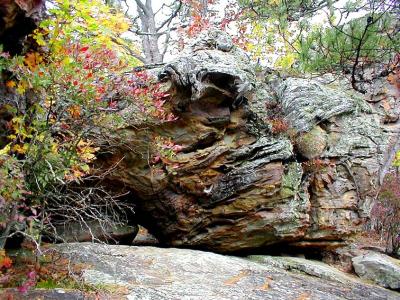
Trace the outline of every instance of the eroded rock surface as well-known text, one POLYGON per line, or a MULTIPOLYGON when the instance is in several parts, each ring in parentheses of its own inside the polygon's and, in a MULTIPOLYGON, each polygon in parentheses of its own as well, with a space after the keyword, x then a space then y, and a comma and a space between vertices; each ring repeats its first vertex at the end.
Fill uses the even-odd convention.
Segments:
POLYGON ((120 129, 115 135, 128 146, 117 151, 105 161, 117 162, 124 158, 115 172, 109 177, 110 181, 133 191, 140 220, 162 243, 172 246, 193 247, 221 252, 233 252, 269 246, 278 243, 299 247, 333 248, 345 244, 347 239, 360 229, 363 217, 367 216, 378 185, 378 176, 387 142, 373 109, 366 104, 341 92, 314 81, 294 78, 264 82, 257 79, 248 57, 229 43, 229 37, 221 31, 212 31, 194 44, 187 54, 167 65, 160 73, 159 78, 169 89, 171 96, 169 103, 178 117, 176 121, 159 124, 141 124, 120 129), (159 163, 151 163, 156 152, 152 138, 155 134, 182 146, 182 151, 173 156, 165 157, 159 163), (289 123, 288 131, 278 133, 270 122, 272 106, 280 108, 280 113, 273 117, 283 124, 289 123), (312 138, 316 145, 307 148, 307 137, 312 138))
POLYGON ((74 262, 84 262, 83 278, 86 283, 112 287, 118 290, 126 289, 125 299, 151 300, 186 299, 229 300, 256 299, 285 299, 289 300, 302 299, 324 299, 328 300, 345 299, 358 299, 391 300, 400 299, 400 294, 354 279, 343 283, 307 275, 303 273, 292 273, 284 269, 268 264, 261 264, 241 258, 193 250, 168 248, 116 246, 84 243, 59 245, 57 248, 74 262))

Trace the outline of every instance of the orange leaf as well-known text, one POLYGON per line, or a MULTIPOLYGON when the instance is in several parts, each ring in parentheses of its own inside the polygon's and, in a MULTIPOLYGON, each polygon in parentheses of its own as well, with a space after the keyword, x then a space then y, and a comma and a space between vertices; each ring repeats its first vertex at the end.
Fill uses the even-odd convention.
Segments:
POLYGON ((38 64, 43 60, 39 53, 33 52, 29 52, 31 53, 27 53, 24 60, 25 63, 31 71, 37 70, 36 69, 38 64))
POLYGON ((237 275, 230 278, 223 283, 226 285, 231 285, 236 284, 242 279, 250 274, 250 270, 243 270, 237 275))
POLYGON ((387 77, 387 81, 391 84, 394 84, 396 80, 395 76, 393 74, 389 74, 387 77))
POLYGON ((81 110, 80 106, 77 105, 73 105, 68 108, 68 110, 69 114, 75 119, 79 118, 81 114, 81 110))
POLYGON ((386 100, 388 99, 383 99, 382 102, 382 106, 386 112, 388 112, 392 110, 390 103, 386 100))
POLYGON ((6 82, 6 86, 9 88, 14 88, 16 85, 15 81, 11 80, 10 80, 6 82))
POLYGON ((260 290, 264 290, 264 291, 269 289, 270 288, 270 284, 273 279, 272 278, 268 276, 264 282, 264 284, 258 289, 260 290))
POLYGON ((307 292, 303 292, 305 293, 300 294, 296 300, 311 300, 311 294, 307 292))
POLYGON ((0 258, 0 268, 4 268, 3 267, 7 269, 11 267, 12 265, 12 260, 7 256, 0 258))

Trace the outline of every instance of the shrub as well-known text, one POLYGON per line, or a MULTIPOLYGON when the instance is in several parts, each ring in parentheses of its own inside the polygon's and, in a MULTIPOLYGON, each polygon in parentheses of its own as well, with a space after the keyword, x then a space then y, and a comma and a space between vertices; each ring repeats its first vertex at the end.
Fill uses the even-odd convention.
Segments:
POLYGON ((371 212, 371 218, 370 223, 371 229, 377 232, 386 245, 386 251, 391 254, 398 255, 400 250, 400 176, 396 173, 392 173, 387 175, 378 197, 377 201, 374 205, 371 212))

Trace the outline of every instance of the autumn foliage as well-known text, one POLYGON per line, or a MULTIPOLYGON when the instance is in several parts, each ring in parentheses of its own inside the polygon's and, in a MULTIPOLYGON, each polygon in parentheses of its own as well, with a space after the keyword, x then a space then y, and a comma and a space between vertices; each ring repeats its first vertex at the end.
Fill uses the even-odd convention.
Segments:
POLYGON ((379 234, 386 247, 386 251, 395 255, 399 255, 400 245, 400 177, 398 173, 393 173, 386 176, 385 180, 379 195, 378 200, 373 207, 371 213, 371 219, 370 221, 371 229, 379 234))
MULTIPOLYGON (((122 14, 98 0, 88 2, 75 0, 71 1, 57 0, 49 11, 50 18, 44 20, 29 38, 35 42, 35 46, 24 54, 13 56, 0 50, 0 71, 4 72, 6 92, 26 102, 20 106, 6 99, 0 102, 1 109, 8 113, 6 143, 0 146, 0 249, 4 248, 8 237, 17 234, 40 244, 41 234, 46 228, 52 228, 52 223, 64 217, 57 206, 62 205, 76 213, 77 203, 83 195, 89 199, 99 199, 103 202, 97 206, 97 212, 90 211, 90 205, 86 203, 80 213, 104 222, 120 222, 125 217, 116 215, 119 207, 117 196, 100 186, 86 191, 80 185, 89 177, 99 177, 100 170, 94 169, 93 164, 99 153, 101 140, 94 138, 94 133, 117 129, 139 119, 168 122, 176 119, 166 105, 169 95, 162 90, 153 77, 143 71, 137 72, 138 61, 126 52, 127 47, 135 52, 135 45, 128 43, 120 36, 129 29, 129 21, 122 14)), ((25 291, 38 283, 42 275, 38 269, 31 270, 21 284, 21 291, 25 291)), ((9 283, 12 261, 4 254, 0 258, 1 280, 9 283)))

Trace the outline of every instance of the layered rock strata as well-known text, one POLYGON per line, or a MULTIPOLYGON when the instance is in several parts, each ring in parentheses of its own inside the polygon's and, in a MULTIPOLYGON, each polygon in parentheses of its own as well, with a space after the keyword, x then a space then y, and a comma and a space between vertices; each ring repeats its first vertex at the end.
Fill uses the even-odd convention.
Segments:
POLYGON ((138 124, 120 129, 115 134, 126 146, 105 159, 109 162, 120 161, 119 168, 110 175, 109 180, 133 191, 140 221, 166 245, 201 248, 221 252, 234 252, 281 244, 300 247, 333 248, 339 246, 360 229, 363 219, 367 215, 377 191, 379 174, 387 144, 386 137, 372 108, 364 102, 315 81, 298 78, 264 80, 257 76, 249 58, 233 45, 229 37, 224 32, 213 30, 198 40, 186 54, 164 67, 158 75, 171 94, 169 104, 179 119, 161 124, 138 124), (182 146, 182 151, 154 163, 154 135, 182 146))

